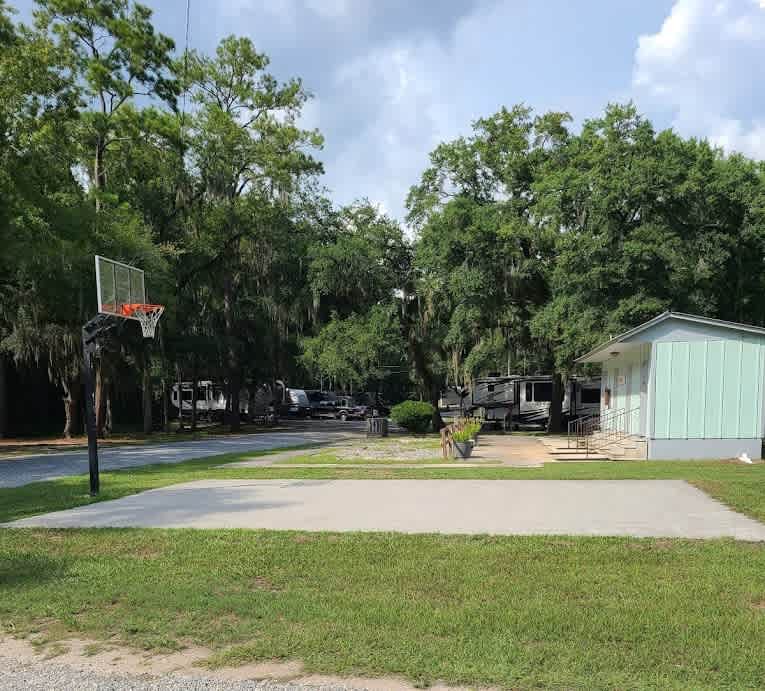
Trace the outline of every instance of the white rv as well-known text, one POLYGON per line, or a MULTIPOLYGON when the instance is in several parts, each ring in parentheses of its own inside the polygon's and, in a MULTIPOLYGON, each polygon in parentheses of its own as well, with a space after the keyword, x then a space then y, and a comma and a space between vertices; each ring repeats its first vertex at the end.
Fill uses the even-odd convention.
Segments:
MULTIPOLYGON (((202 419, 219 419, 223 417, 226 407, 226 399, 223 387, 208 380, 197 381, 197 396, 196 405, 197 415, 202 419)), ((181 407, 184 415, 190 415, 193 395, 193 382, 184 380, 181 384, 181 407)), ((172 406, 179 409, 179 387, 176 382, 172 387, 170 399, 172 406)))
MULTIPOLYGON (((196 406, 197 414, 200 419, 219 420, 223 419, 227 405, 227 401, 224 387, 209 380, 202 380, 197 382, 197 395, 196 406)), ((248 390, 241 390, 239 396, 239 412, 243 417, 250 413, 255 417, 265 415, 269 412, 268 408, 273 399, 271 388, 267 386, 260 386, 254 391, 252 397, 248 390)), ((193 394, 191 381, 183 381, 181 385, 181 403, 184 416, 190 416, 193 394)), ((177 410, 179 406, 178 397, 178 384, 174 383, 171 390, 171 403, 177 410)))

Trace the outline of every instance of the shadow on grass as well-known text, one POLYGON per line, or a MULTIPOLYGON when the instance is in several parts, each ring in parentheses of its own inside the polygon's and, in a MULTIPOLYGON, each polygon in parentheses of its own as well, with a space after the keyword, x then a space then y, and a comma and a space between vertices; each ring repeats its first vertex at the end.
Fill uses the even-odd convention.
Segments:
POLYGON ((27 553, 6 555, 0 559, 0 588, 16 588, 22 586, 32 586, 55 580, 59 580, 67 575, 69 568, 67 563, 59 559, 53 559, 46 555, 38 553, 28 552, 27 553))

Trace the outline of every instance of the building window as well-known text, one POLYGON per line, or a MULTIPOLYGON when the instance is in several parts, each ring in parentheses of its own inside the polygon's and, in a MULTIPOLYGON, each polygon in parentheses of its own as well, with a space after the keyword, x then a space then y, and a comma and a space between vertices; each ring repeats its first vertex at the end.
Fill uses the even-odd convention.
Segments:
POLYGON ((534 384, 534 402, 550 402, 552 399, 552 383, 548 382, 538 382, 534 384))
POLYGON ((581 388, 581 404, 595 404, 599 402, 600 398, 600 389, 592 388, 581 388))

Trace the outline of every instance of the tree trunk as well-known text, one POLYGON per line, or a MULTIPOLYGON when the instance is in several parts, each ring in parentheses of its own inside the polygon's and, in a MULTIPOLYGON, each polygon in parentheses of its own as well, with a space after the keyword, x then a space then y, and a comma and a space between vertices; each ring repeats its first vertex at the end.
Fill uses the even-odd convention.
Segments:
POLYGON ((7 405, 6 362, 6 358, 0 353, 0 438, 8 437, 8 409, 7 405))
POLYGON ((161 381, 162 395, 162 408, 163 432, 169 432, 170 428, 170 410, 169 391, 167 383, 167 380, 164 376, 161 381))
POLYGON ((564 388, 561 373, 555 372, 552 376, 552 389, 549 413, 547 432, 551 434, 558 434, 563 431, 562 404, 564 396, 564 388))
POLYGON ((439 405, 440 394, 439 387, 431 384, 430 393, 430 402, 434 409, 432 417, 432 426, 434 432, 439 432, 444 426, 443 420, 440 414, 439 405))
POLYGON ((104 436, 106 437, 110 436, 113 430, 113 404, 111 386, 111 382, 107 381, 106 394, 106 410, 104 430, 104 436))
POLYGON ((146 357, 143 364, 142 381, 143 424, 143 431, 145 435, 150 435, 153 431, 152 406, 152 391, 150 367, 150 359, 146 357))
POLYGON ((65 417, 65 425, 63 431, 63 436, 68 439, 78 432, 78 427, 80 407, 80 381, 73 382, 62 382, 64 393, 63 398, 65 417))
POLYGON ((177 370, 177 379, 178 401, 178 417, 179 421, 178 432, 183 431, 184 427, 183 418, 183 407, 182 384, 182 379, 180 367, 178 365, 177 370))
POLYGON ((96 212, 100 212, 101 206, 100 194, 105 187, 106 179, 104 164, 105 145, 101 137, 98 137, 95 150, 94 165, 94 171, 93 180, 96 193, 95 206, 96 212))
POLYGON ((239 406, 240 372, 237 349, 234 338, 234 328, 235 276, 224 269, 226 273, 224 280, 223 298, 224 324, 225 328, 227 377, 229 392, 229 402, 230 406, 228 423, 231 432, 238 432, 240 428, 239 406))
POLYGON ((197 399, 198 397, 197 380, 198 375, 196 357, 192 356, 192 390, 191 405, 190 418, 191 432, 196 431, 197 425, 197 399))
POLYGON ((237 368, 232 372, 229 385, 230 398, 229 427, 231 432, 238 432, 241 426, 240 407, 241 374, 237 368))

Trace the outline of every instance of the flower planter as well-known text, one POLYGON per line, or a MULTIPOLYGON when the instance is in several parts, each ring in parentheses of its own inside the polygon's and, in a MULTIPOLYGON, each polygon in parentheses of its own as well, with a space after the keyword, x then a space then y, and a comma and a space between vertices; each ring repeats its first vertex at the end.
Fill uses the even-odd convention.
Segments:
POLYGON ((473 443, 469 441, 464 442, 454 441, 454 454, 455 458, 461 459, 465 459, 470 458, 473 448, 473 443))

